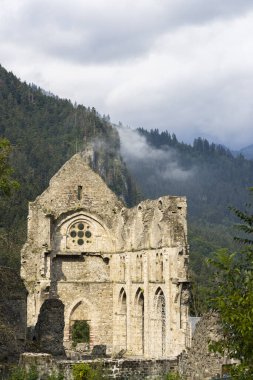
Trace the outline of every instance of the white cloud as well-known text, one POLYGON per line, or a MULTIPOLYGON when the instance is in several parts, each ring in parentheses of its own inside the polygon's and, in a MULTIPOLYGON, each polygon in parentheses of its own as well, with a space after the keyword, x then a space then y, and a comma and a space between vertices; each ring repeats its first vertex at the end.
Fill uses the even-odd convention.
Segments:
POLYGON ((244 0, 215 0, 207 2, 202 0, 92 0, 74 0, 70 2, 59 0, 1 0, 0 15, 1 63, 24 80, 35 83, 61 96, 84 104, 96 107, 99 112, 111 115, 112 120, 136 127, 168 129, 184 141, 190 141, 199 135, 237 148, 253 142, 252 114, 253 82, 253 2, 244 0))

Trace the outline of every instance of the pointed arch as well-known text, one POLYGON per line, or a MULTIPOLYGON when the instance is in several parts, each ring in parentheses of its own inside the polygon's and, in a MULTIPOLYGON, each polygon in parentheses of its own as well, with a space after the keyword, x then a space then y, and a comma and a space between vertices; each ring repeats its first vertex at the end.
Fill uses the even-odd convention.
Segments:
POLYGON ((115 317, 116 328, 115 331, 115 347, 117 347, 117 352, 128 349, 127 348, 127 295, 124 287, 122 287, 119 292, 118 294, 118 298, 117 311, 115 317))
POLYGON ((123 314, 126 314, 127 310, 127 303, 126 292, 124 288, 122 287, 119 294, 119 312, 123 314))
POLYGON ((81 208, 77 211, 64 213, 59 216, 55 223, 52 239, 52 245, 53 249, 62 253, 79 252, 87 251, 92 252, 111 252, 114 247, 114 239, 104 222, 94 215, 87 212, 81 208))
POLYGON ((136 292, 135 297, 135 340, 134 338, 135 344, 135 354, 138 355, 143 355, 144 353, 144 290, 139 287, 136 292))
POLYGON ((65 314, 64 341, 68 344, 67 342, 71 343, 72 339, 72 328, 76 320, 77 321, 86 321, 89 326, 89 331, 90 337, 89 348, 92 349, 93 345, 96 344, 97 337, 94 335, 94 331, 97 331, 97 327, 99 323, 99 315, 92 302, 85 298, 80 298, 75 300, 66 310, 65 314))
POLYGON ((158 354, 158 356, 163 356, 165 355, 166 345, 166 302, 165 298, 164 293, 161 287, 158 287, 155 292, 153 307, 153 316, 154 314, 153 322, 154 320, 153 327, 153 336, 156 337, 156 350, 158 354))

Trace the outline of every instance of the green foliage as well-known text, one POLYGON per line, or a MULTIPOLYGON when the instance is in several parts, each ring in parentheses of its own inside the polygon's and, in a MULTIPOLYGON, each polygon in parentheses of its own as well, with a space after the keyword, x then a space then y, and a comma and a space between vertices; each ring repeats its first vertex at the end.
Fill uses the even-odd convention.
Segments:
MULTIPOLYGON (((237 224, 236 227, 241 233, 241 235, 240 236, 236 236, 234 239, 240 243, 245 244, 252 245, 253 243, 253 216, 247 209, 246 211, 242 211, 233 207, 231 207, 231 209, 234 213, 241 221, 241 223, 237 224)), ((249 209, 251 206, 251 204, 247 204, 247 208, 249 209)), ((252 186, 249 190, 250 190, 252 195, 253 190, 252 186)))
POLYGON ((0 195, 2 194, 10 196, 12 190, 18 188, 19 186, 18 182, 13 179, 12 180, 13 169, 10 167, 9 162, 9 157, 11 153, 11 145, 9 141, 5 138, 0 138, 0 195))
MULTIPOLYGON (((17 366, 16 368, 15 366, 11 372, 11 374, 8 379, 9 380, 38 380, 39 378, 39 374, 37 369, 35 366, 31 367, 28 371, 25 369, 21 367, 17 366)), ((64 376, 62 373, 56 374, 54 373, 50 375, 45 377, 46 376, 42 377, 46 380, 64 380, 64 376)))
POLYGON ((215 277, 217 294, 213 301, 215 309, 219 312, 223 334, 223 338, 218 342, 213 342, 212 349, 222 353, 227 353, 229 357, 238 359, 244 362, 250 363, 253 359, 253 250, 247 248, 238 253, 231 253, 226 249, 220 250, 216 253, 215 257, 208 260, 216 269, 215 277))
POLYGON ((73 376, 74 380, 99 380, 103 378, 102 370, 101 366, 97 365, 96 368, 92 368, 89 364, 85 363, 78 363, 73 365, 73 376))
POLYGON ((10 377, 9 376, 8 380, 38 380, 38 372, 36 368, 37 367, 32 367, 27 371, 23 368, 19 367, 15 367, 12 371, 10 377))
POLYGON ((72 328, 72 341, 74 348, 77 344, 78 343, 89 343, 90 341, 90 327, 87 321, 81 320, 79 321, 75 321, 72 328))
POLYGON ((253 368, 243 364, 241 364, 232 366, 231 367, 229 371, 229 375, 230 375, 232 380, 252 380, 253 378, 253 368))
POLYGON ((182 376, 177 372, 172 371, 167 374, 166 375, 164 379, 165 380, 183 380, 182 376))
POLYGON ((206 258, 213 256, 216 251, 225 245, 231 249, 235 248, 232 236, 232 227, 230 228, 220 225, 204 224, 200 225, 196 222, 189 225, 189 235, 188 235, 190 246, 190 269, 189 273, 191 284, 191 289, 192 295, 190 305, 190 311, 191 315, 199 316, 211 309, 210 299, 214 291, 213 280, 212 281, 213 268, 206 263, 206 258))
MULTIPOLYGON (((218 250, 213 258, 209 258, 208 261, 215 270, 214 275, 216 293, 213 299, 213 306, 219 313, 222 332, 222 338, 216 342, 212 342, 210 346, 211 350, 224 354, 231 358, 240 360, 241 366, 232 367, 232 376, 236 379, 252 379, 253 371, 253 248, 251 244, 248 244, 248 239, 243 239, 245 246, 238 252, 232 252, 227 249, 218 250)), ((245 217, 245 213, 235 212, 243 222, 248 222, 245 217)))
POLYGON ((89 108, 79 105, 74 105, 68 100, 49 94, 34 85, 30 85, 21 82, 13 75, 0 66, 0 134, 3 138, 0 147, 0 185, 3 193, 9 194, 11 187, 16 186, 16 182, 10 178, 12 171, 8 165, 14 168, 15 178, 20 184, 20 190, 11 195, 8 199, 0 196, 0 265, 6 265, 18 269, 20 261, 19 253, 26 236, 28 201, 33 201, 48 185, 50 179, 65 162, 74 154, 85 149, 92 144, 94 148, 94 160, 92 164, 94 170, 100 174, 111 189, 129 205, 136 203, 139 198, 136 187, 127 170, 120 156, 120 143, 118 133, 110 122, 108 117, 101 117, 94 108, 89 108), (4 173, 1 168, 1 156, 2 152, 4 173), (12 154, 10 154, 10 143, 12 147, 12 154), (5 158, 10 157, 10 162, 5 158))
POLYGON ((52 373, 54 374, 49 375, 45 380, 64 380, 64 375, 62 373, 56 374, 52 373))

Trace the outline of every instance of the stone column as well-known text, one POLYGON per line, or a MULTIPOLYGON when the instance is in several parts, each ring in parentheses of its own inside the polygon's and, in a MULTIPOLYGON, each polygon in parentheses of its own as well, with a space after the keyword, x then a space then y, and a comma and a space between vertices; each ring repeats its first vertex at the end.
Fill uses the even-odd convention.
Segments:
POLYGON ((143 261, 143 275, 144 303, 144 340, 143 344, 144 348, 144 357, 149 357, 150 331, 150 320, 149 299, 149 260, 148 258, 149 252, 144 252, 142 253, 143 261))
POLYGON ((132 257, 131 252, 129 252, 125 254, 126 273, 125 272, 126 292, 127 313, 126 320, 127 318, 127 326, 126 343, 127 351, 131 351, 132 349, 132 342, 131 338, 132 334, 132 325, 131 316, 133 311, 132 310, 132 294, 131 279, 131 269, 132 257))

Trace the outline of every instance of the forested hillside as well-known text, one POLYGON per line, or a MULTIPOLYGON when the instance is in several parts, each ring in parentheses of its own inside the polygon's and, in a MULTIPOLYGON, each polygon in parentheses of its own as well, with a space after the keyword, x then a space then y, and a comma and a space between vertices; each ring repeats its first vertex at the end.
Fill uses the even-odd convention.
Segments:
POLYGON ((246 160, 242 155, 234 157, 230 151, 222 146, 214 144, 200 138, 196 138, 192 146, 178 141, 175 133, 171 135, 168 131, 160 132, 156 129, 149 131, 142 129, 134 132, 124 127, 120 134, 127 144, 122 141, 124 158, 132 175, 137 182, 147 198, 157 198, 165 194, 178 195, 186 195, 188 202, 188 225, 191 260, 191 275, 193 282, 193 292, 195 296, 195 312, 201 312, 205 306, 205 295, 208 290, 208 270, 205 265, 205 257, 209 256, 216 250, 221 247, 237 248, 233 239, 235 232, 233 226, 237 221, 229 207, 235 207, 243 210, 249 199, 249 187, 253 187, 253 161, 246 160))
POLYGON ((188 199, 190 220, 199 220, 203 223, 218 223, 227 224, 231 219, 231 214, 227 206, 243 207, 248 196, 248 188, 253 185, 253 161, 247 160, 241 155, 234 157, 230 151, 222 146, 211 143, 204 139, 198 138, 194 140, 193 145, 189 145, 178 141, 174 133, 172 136, 166 131, 161 133, 157 130, 146 131, 142 128, 137 131, 145 137, 148 144, 154 149, 153 152, 163 152, 162 156, 157 155, 154 160, 154 154, 150 157, 139 157, 138 165, 130 158, 126 157, 129 167, 136 178, 139 182, 146 196, 156 198, 161 195, 169 194, 187 195, 188 199))
POLYGON ((120 144, 118 133, 111 125, 108 117, 101 117, 94 108, 90 109, 80 105, 74 105, 68 100, 60 99, 54 95, 47 96, 45 92, 35 86, 23 83, 10 73, 0 66, 0 136, 8 138, 13 146, 11 163, 15 171, 14 177, 20 182, 20 190, 15 192, 11 198, 7 198, 0 194, 0 265, 9 265, 15 267, 19 267, 19 253, 26 236, 26 222, 28 207, 28 201, 33 201, 48 185, 50 179, 67 159, 77 152, 92 144, 95 151, 93 166, 95 170, 99 172, 113 191, 124 199, 128 205, 136 203, 137 193, 135 187, 119 154, 120 144))
POLYGON ((102 176, 113 191, 125 200, 129 206, 136 204, 142 198, 157 198, 165 194, 176 195, 187 195, 188 201, 191 278, 193 282, 193 295, 192 310, 196 315, 209 306, 205 304, 206 293, 212 284, 208 285, 208 273, 204 258, 211 255, 216 249, 225 246, 234 247, 232 226, 235 220, 227 207, 232 206, 242 209, 248 200, 248 188, 253 185, 253 161, 246 160, 242 155, 234 157, 228 149, 198 138, 190 145, 178 141, 175 135, 156 130, 148 131, 141 129, 134 131, 119 126, 113 127, 108 116, 101 117, 95 109, 73 104, 68 100, 60 99, 34 86, 23 83, 0 66, 0 137, 9 138, 13 148, 11 163, 15 171, 15 177, 20 183, 20 189, 9 198, 0 193, 0 264, 18 268, 20 249, 26 237, 26 222, 28 201, 34 200, 48 185, 50 179, 65 161, 75 153, 86 148, 92 144, 95 152, 92 166, 102 176), (136 191, 136 182, 141 192, 136 191))

